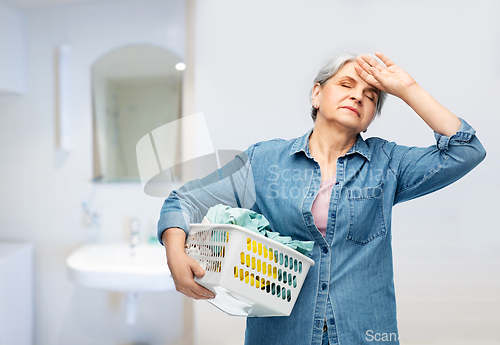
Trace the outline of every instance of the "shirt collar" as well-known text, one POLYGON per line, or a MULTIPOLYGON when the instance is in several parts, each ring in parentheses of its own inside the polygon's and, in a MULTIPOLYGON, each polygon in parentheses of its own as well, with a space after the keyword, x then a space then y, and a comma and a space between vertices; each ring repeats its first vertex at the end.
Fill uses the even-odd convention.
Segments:
MULTIPOLYGON (((290 156, 297 153, 302 151, 308 158, 313 159, 309 149, 309 138, 315 128, 313 127, 304 135, 296 139, 291 148, 290 152, 290 156)), ((362 137, 358 134, 357 140, 353 146, 349 150, 345 155, 348 155, 356 153, 360 154, 364 157, 369 161, 371 160, 371 152, 368 146, 362 137)))

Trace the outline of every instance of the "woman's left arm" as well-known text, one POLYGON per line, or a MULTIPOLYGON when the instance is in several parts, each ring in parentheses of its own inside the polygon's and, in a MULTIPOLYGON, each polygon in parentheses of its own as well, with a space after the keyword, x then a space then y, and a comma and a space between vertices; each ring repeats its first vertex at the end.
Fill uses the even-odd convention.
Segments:
POLYGON ((420 87, 411 76, 381 53, 376 53, 386 66, 380 64, 370 56, 364 55, 358 58, 355 68, 360 77, 368 83, 403 100, 434 130, 437 144, 426 148, 401 146, 388 142, 383 148, 390 160, 389 166, 396 175, 398 181, 394 200, 394 204, 413 199, 440 189, 461 178, 475 167, 485 158, 486 152, 475 135, 475 131, 472 127, 445 108, 420 87))
POLYGON ((449 137, 457 133, 460 128, 461 123, 460 119, 439 103, 418 84, 408 73, 398 66, 382 53, 378 52, 374 54, 386 65, 384 66, 368 55, 363 55, 357 58, 358 65, 355 65, 355 69, 362 79, 381 90, 402 99, 421 117, 426 124, 436 132, 449 137))

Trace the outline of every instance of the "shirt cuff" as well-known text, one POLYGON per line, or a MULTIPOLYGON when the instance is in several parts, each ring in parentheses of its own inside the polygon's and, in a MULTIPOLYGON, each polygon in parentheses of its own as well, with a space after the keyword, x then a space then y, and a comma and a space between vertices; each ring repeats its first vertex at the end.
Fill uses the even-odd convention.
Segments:
POLYGON ((442 151, 448 150, 449 144, 455 142, 469 142, 472 137, 476 133, 475 129, 471 126, 464 120, 460 117, 461 123, 460 129, 457 132, 457 133, 449 137, 436 132, 434 134, 437 144, 438 149, 442 151))
POLYGON ((187 237, 188 231, 189 233, 190 227, 189 217, 187 214, 180 212, 168 212, 160 218, 159 223, 158 221, 157 235, 159 242, 163 245, 162 239, 162 235, 165 230, 169 228, 180 228, 184 230, 187 237))

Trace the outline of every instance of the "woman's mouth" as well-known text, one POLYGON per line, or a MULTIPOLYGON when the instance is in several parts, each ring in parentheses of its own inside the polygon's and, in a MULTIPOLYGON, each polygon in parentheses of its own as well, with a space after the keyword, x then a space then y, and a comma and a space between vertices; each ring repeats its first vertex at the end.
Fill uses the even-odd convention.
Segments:
POLYGON ((351 111, 357 115, 359 118, 359 111, 355 108, 348 106, 344 106, 346 107, 342 107, 351 111))

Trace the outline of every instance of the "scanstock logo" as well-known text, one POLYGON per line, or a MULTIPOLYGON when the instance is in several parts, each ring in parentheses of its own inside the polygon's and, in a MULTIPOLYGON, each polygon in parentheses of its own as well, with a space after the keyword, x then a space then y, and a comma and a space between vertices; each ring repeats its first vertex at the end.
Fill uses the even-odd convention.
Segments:
POLYGON ((233 189, 235 197, 235 204, 241 205, 255 202, 255 193, 250 164, 246 153, 238 150, 215 150, 210 135, 203 112, 175 120, 157 128, 143 136, 136 145, 137 162, 143 190, 148 195, 156 197, 167 197, 170 193, 181 180, 188 181, 196 179, 201 179, 196 187, 210 189, 211 185, 222 185, 233 189), (249 177, 245 184, 245 191, 240 190, 239 194, 235 184, 236 176, 240 177, 243 173, 249 177), (239 199, 238 194, 245 195, 245 202, 239 199), (237 155, 238 159, 234 159, 237 155))

